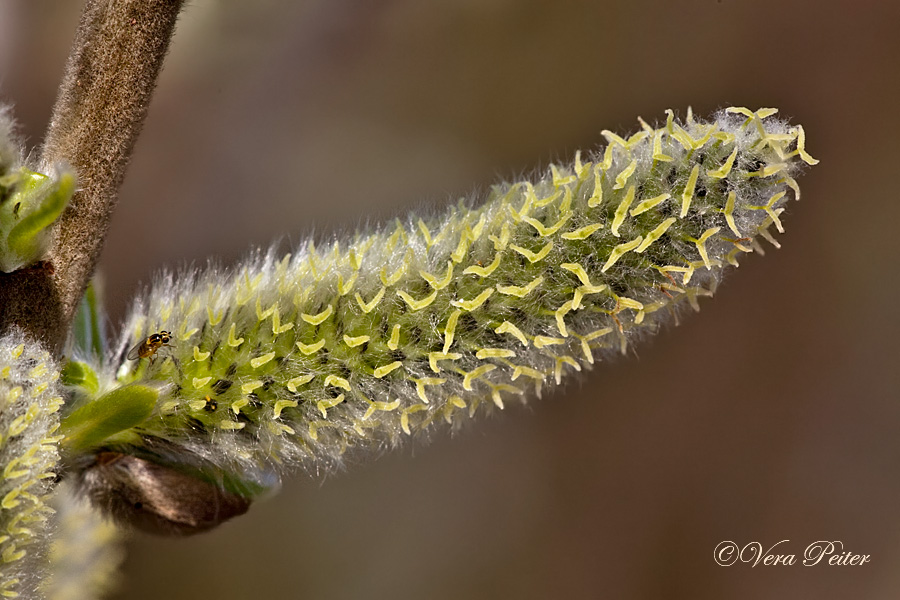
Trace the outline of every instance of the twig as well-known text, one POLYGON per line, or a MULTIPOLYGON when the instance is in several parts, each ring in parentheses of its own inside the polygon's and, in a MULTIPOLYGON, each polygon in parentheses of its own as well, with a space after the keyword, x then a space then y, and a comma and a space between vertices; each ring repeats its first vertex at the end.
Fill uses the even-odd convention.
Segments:
POLYGON ((65 71, 40 158, 40 165, 46 172, 59 162, 69 163, 78 173, 79 189, 57 224, 55 238, 46 262, 31 268, 0 275, 0 333, 17 324, 35 338, 43 340, 49 350, 58 354, 65 342, 69 326, 101 252, 124 173, 145 117, 149 103, 183 0, 87 0, 65 71))

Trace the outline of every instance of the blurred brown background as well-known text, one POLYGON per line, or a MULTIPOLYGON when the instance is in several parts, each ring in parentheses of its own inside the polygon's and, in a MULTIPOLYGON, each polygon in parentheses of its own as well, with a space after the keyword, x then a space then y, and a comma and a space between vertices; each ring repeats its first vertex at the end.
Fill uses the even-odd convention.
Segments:
MULTIPOLYGON (((704 115, 727 105, 776 106, 807 128, 809 151, 822 162, 802 179, 803 201, 790 205, 782 249, 748 257, 701 310, 614 364, 602 364, 567 389, 450 436, 444 433, 321 481, 298 474, 274 497, 217 531, 185 541, 136 536, 130 546, 120 598, 410 598, 618 598, 622 599, 893 598, 900 596, 900 403, 897 238, 900 202, 897 197, 900 6, 893 2, 651 1, 624 2, 476 0, 417 1, 269 0, 249 3, 192 0, 182 18, 125 186, 103 260, 110 314, 116 324, 137 286, 159 268, 217 256, 232 262, 254 244, 324 235, 449 200, 600 143, 599 130, 633 131, 637 116, 659 121, 668 107, 704 115), (776 544, 799 556, 815 540, 842 540, 847 550, 872 556, 865 566, 717 567, 712 551, 722 540, 776 544)), ((7 0, 0 3, 0 95, 12 104, 31 145, 40 143, 81 3, 7 0)))

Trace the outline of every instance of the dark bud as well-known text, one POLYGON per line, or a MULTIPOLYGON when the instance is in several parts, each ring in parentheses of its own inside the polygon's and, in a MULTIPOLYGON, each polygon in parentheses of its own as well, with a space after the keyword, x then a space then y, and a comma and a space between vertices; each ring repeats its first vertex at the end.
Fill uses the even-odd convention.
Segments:
POLYGON ((95 461, 77 475, 79 488, 94 504, 118 522, 149 533, 179 536, 191 535, 209 530, 234 517, 246 513, 251 503, 251 499, 228 491, 217 485, 191 475, 132 455, 111 451, 102 451, 95 456, 95 461))

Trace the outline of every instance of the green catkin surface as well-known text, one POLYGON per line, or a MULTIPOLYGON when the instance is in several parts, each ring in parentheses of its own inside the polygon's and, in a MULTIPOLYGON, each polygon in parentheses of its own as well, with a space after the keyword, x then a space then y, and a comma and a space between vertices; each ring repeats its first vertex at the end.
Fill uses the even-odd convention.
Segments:
POLYGON ((44 572, 44 557, 50 530, 49 519, 53 512, 48 502, 59 458, 57 450, 59 421, 58 412, 63 403, 58 382, 59 371, 51 357, 36 344, 25 340, 21 331, 15 330, 0 338, 0 463, 3 467, 0 473, 0 597, 36 598, 38 585, 44 572))
POLYGON ((635 339, 654 331, 684 304, 697 308, 697 297, 711 295, 724 269, 757 247, 760 236, 775 243, 769 230, 783 230, 779 216, 789 197, 800 195, 794 176, 815 160, 806 153, 803 129, 774 118, 775 109, 726 109, 708 122, 669 118, 658 130, 641 121, 641 130, 627 139, 604 131, 609 146, 594 155, 577 155, 573 164, 553 165, 535 179, 497 185, 480 202, 460 204, 433 218, 412 216, 378 230, 316 247, 310 242, 293 255, 258 254, 234 269, 164 275, 132 311, 107 372, 105 387, 138 382, 161 390, 153 415, 133 430, 132 444, 160 437, 230 470, 245 474, 274 463, 301 463, 318 470, 339 462, 348 449, 387 446, 443 420, 454 423, 485 409, 497 409, 543 391, 609 353, 624 352, 635 339), (171 347, 160 349, 153 360, 125 361, 128 348, 161 329, 173 332, 171 347))

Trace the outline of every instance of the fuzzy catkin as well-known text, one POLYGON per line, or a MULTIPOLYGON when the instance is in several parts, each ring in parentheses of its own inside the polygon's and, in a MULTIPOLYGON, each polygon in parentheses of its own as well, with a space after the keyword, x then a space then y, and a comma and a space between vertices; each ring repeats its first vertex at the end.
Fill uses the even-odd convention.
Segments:
POLYGON ((120 578, 118 568, 124 558, 124 535, 119 528, 96 511, 85 500, 77 495, 69 482, 65 482, 57 488, 53 501, 57 514, 57 531, 49 552, 49 577, 42 582, 41 589, 47 600, 92 600, 104 597, 117 586, 120 578))
POLYGON ((725 267, 756 247, 758 235, 771 240, 770 226, 783 230, 779 216, 789 196, 800 196, 794 176, 815 160, 806 153, 804 131, 772 116, 776 110, 731 108, 719 113, 710 121, 676 120, 670 110, 664 126, 655 129, 641 120, 642 130, 626 139, 605 131, 606 149, 566 165, 554 165, 535 179, 496 185, 482 202, 462 202, 435 219, 415 217, 318 248, 310 242, 292 257, 260 252, 234 269, 164 275, 133 308, 105 376, 105 388, 134 382, 160 391, 154 414, 134 430, 144 440, 161 439, 232 471, 245 474, 272 463, 301 463, 318 470, 340 462, 347 449, 388 446, 441 420, 453 422, 540 392, 608 353, 623 352, 634 339, 654 331, 685 302, 697 307, 697 296, 711 295, 725 267), (124 360, 128 348, 160 330, 172 332, 172 340, 150 359, 124 360))
POLYGON ((37 587, 44 572, 43 563, 50 531, 49 518, 53 511, 48 502, 59 459, 57 444, 62 436, 54 434, 59 427, 59 409, 63 402, 58 384, 59 370, 51 356, 36 344, 26 340, 21 330, 15 329, 0 339, 0 464, 3 468, 0 472, 0 597, 38 598, 37 587))

